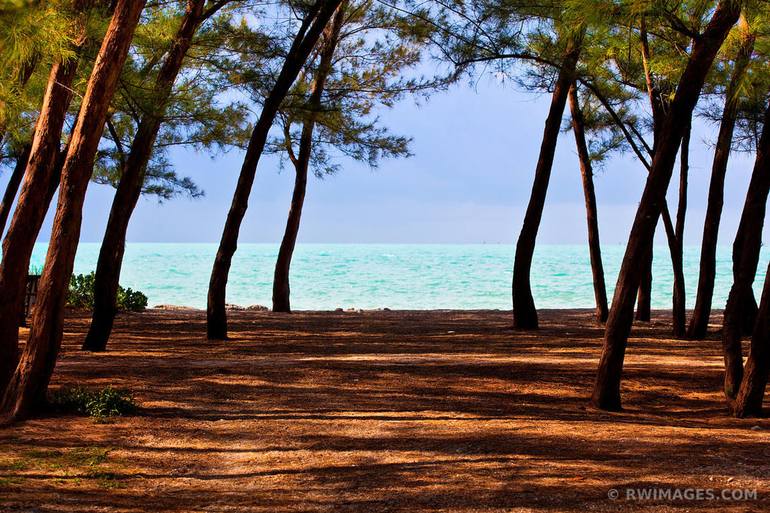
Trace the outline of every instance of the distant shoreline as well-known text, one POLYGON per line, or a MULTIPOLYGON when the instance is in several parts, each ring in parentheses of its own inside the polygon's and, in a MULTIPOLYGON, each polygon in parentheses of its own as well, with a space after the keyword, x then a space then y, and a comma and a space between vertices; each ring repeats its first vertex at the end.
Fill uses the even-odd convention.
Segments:
MULTIPOLYGON (((383 307, 384 308, 365 308, 303 309, 294 309, 291 313, 381 313, 385 312, 398 313, 439 313, 443 312, 450 313, 456 312, 475 313, 493 312, 504 313, 512 313, 512 309, 480 308, 419 308, 403 309, 383 307)), ((190 306, 180 305, 160 304, 147 307, 146 311, 191 312, 206 312, 205 308, 198 308, 190 306)), ((284 312, 273 312, 270 308, 263 305, 251 305, 247 306, 228 304, 227 310, 233 312, 256 312, 273 313, 284 316, 284 312)), ((538 312, 555 314, 562 313, 592 313, 596 309, 583 307, 573 308, 539 308, 538 312)), ((660 315, 672 313, 671 308, 666 309, 652 308, 652 312, 660 315)), ((724 310, 720 308, 713 308, 712 313, 720 316, 724 310)), ((687 308, 686 313, 691 313, 692 309, 687 308)))

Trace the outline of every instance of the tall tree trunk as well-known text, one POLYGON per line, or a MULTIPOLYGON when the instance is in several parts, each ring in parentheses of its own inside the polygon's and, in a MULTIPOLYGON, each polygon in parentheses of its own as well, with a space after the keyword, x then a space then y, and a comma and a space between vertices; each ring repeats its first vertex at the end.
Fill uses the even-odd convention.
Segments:
POLYGON ((111 333, 116 313, 117 294, 129 222, 141 194, 145 179, 146 167, 152 155, 153 147, 163 119, 170 95, 194 36, 201 24, 213 11, 204 12, 205 0, 189 0, 184 16, 158 73, 152 97, 156 100, 156 110, 142 115, 134 138, 115 194, 100 251, 95 274, 94 291, 94 308, 91 324, 83 345, 83 350, 98 351, 105 350, 111 333))
MULTIPOLYGON (((671 110, 671 104, 667 91, 661 90, 660 85, 655 79, 650 65, 651 53, 649 44, 645 17, 642 16, 640 28, 641 53, 647 91, 652 112, 654 141, 652 151, 653 158, 660 144, 667 115, 671 110)), ((673 317, 673 331, 676 337, 682 337, 684 333, 685 313, 684 307, 685 293, 683 262, 683 258, 677 238, 677 230, 672 221, 664 198, 661 214, 663 219, 672 265, 674 280, 673 317)), ((651 303, 653 272, 653 244, 651 240, 649 252, 642 261, 643 269, 638 291, 636 319, 640 321, 650 321, 651 315, 651 303)), ((647 166, 650 172, 651 167, 647 166)))
POLYGON ((699 280, 695 305, 688 329, 688 337, 694 339, 703 339, 706 335, 711 311, 716 271, 716 255, 719 229, 724 201, 724 188, 727 169, 736 121, 738 104, 738 90, 751 60, 754 48, 755 36, 747 30, 736 58, 729 85, 725 93, 725 102, 712 167, 700 256, 699 280))
MULTIPOLYGON (((635 320, 641 322, 649 322, 651 318, 651 306, 653 275, 654 246, 651 242, 648 252, 642 260, 640 284, 637 291, 635 320)), ((663 223, 672 264, 675 291, 683 289, 684 279, 682 258, 678 250, 678 245, 676 241, 676 229, 670 215, 665 199, 662 205, 661 218, 663 223)), ((674 333, 679 336, 678 332, 675 327, 674 333)))
POLYGON ((617 410, 621 409, 620 385, 625 351, 632 324, 634 298, 641 279, 641 263, 652 246, 653 236, 672 174, 681 141, 696 104, 707 74, 719 49, 731 28, 737 20, 740 12, 740 4, 731 0, 720 0, 710 22, 701 36, 694 41, 692 52, 681 78, 661 133, 660 143, 656 150, 652 165, 633 225, 619 275, 605 332, 603 347, 591 400, 592 406, 607 410, 617 410))
POLYGON ((642 322, 649 322, 651 319, 651 298, 653 275, 652 269, 654 252, 653 247, 651 243, 649 250, 644 256, 641 263, 642 271, 640 282, 637 292, 635 320, 642 322))
MULTIPOLYGON (((640 32, 642 61, 644 66, 645 82, 652 113, 653 125, 653 154, 658 145, 666 106, 662 96, 654 81, 649 63, 650 59, 650 51, 645 16, 641 20, 640 32)), ((648 251, 644 256, 641 262, 641 277, 637 292, 635 320, 648 323, 651 319, 651 305, 653 274, 654 247, 652 242, 648 251)), ((648 166, 648 174, 650 170, 648 166)))
POLYGON ((44 402, 49 381, 54 369, 62 337, 65 301, 81 227, 83 202, 106 119, 108 108, 144 5, 146 0, 117 0, 114 12, 96 61, 83 98, 79 116, 72 134, 62 173, 61 188, 44 270, 41 279, 29 337, 19 364, 5 391, 0 410, 8 420, 19 420, 29 415, 35 407, 44 402))
POLYGON ((691 130, 689 123, 682 138, 680 154, 680 171, 679 190, 675 230, 675 237, 676 247, 671 249, 677 254, 672 259, 672 263, 676 262, 676 269, 674 269, 674 279, 672 299, 672 309, 673 335, 678 338, 683 338, 686 333, 686 294, 683 271, 683 260, 684 232, 686 216, 689 163, 689 149, 691 130))
POLYGON ((300 225, 301 217, 306 191, 308 170, 307 166, 302 166, 298 163, 294 165, 296 174, 291 203, 284 234, 281 242, 274 271, 273 292, 272 299, 274 312, 291 313, 289 276, 291 261, 300 225))
POLYGON ((531 289, 530 279, 532 260, 547 193, 561 123, 569 91, 575 77, 575 72, 581 49, 583 32, 570 36, 552 95, 552 99, 544 131, 532 189, 523 224, 517 243, 513 268, 512 289, 513 317, 515 327, 519 329, 538 329, 538 316, 531 289))
POLYGON ((209 286, 207 302, 207 334, 209 339, 222 340, 227 339, 226 288, 232 258, 236 250, 240 227, 248 206, 248 201, 255 177, 258 164, 279 107, 311 53, 325 27, 342 0, 317 0, 305 19, 293 43, 278 77, 271 91, 265 100, 262 111, 251 136, 213 266, 209 286))
POLYGON ((284 235, 281 242, 274 272, 273 293, 273 312, 291 312, 289 279, 291 261, 299 230, 306 191, 308 172, 313 142, 313 133, 322 105, 322 98, 326 81, 332 69, 333 60, 343 23, 347 2, 343 0, 329 25, 324 31, 321 47, 319 64, 312 84, 308 103, 309 117, 305 120, 300 138, 299 156, 295 158, 291 148, 290 136, 287 131, 287 146, 296 174, 292 199, 284 235))
POLYGON ((764 116, 763 132, 757 147, 757 156, 733 248, 733 261, 734 281, 729 294, 724 314, 722 342, 725 362, 725 373, 724 392, 728 399, 734 398, 738 392, 743 375, 743 359, 741 341, 745 319, 744 313, 749 295, 753 299, 752 288, 757 269, 762 241, 762 232, 766 211, 766 205, 770 189, 770 104, 764 116))
POLYGON ((60 148, 63 124, 72 98, 72 84, 76 73, 77 59, 64 62, 58 62, 52 67, 43 101, 35 128, 33 141, 22 186, 14 213, 7 233, 3 242, 3 254, 0 266, 0 395, 4 389, 18 362, 18 323, 22 309, 29 263, 36 239, 50 205, 52 184, 59 181, 54 176, 58 170, 56 165, 60 148))
POLYGON ((579 159, 586 211, 589 251, 593 280, 596 309, 596 321, 601 324, 606 322, 608 314, 608 305, 599 233, 598 216, 591 160, 586 140, 584 119, 581 109, 576 85, 573 81, 569 91, 569 102, 572 120, 572 126, 579 159))
POLYGON ((0 238, 4 232, 7 220, 15 198, 17 194, 26 170, 27 164, 31 149, 31 145, 27 144, 17 156, 15 165, 0 204, 0 238))
POLYGON ((755 327, 751 341, 750 352, 746 363, 746 367, 736 399, 732 406, 733 414, 737 417, 762 416, 762 405, 770 371, 770 266, 768 266, 755 327))

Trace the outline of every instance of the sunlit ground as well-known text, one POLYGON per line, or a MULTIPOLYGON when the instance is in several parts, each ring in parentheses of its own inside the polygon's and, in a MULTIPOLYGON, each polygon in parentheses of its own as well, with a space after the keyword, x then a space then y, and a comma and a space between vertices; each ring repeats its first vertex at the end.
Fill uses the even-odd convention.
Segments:
POLYGON ((586 311, 544 311, 541 331, 534 333, 513 332, 509 312, 346 312, 279 315, 261 312, 232 312, 231 341, 206 342, 203 311, 154 311, 120 318, 108 353, 92 355, 77 351, 87 322, 82 315, 70 314, 63 352, 52 385, 118 386, 132 390, 142 409, 134 415, 105 422, 70 416, 36 419, 0 432, 0 511, 80 512, 391 511, 497 512, 502 511, 757 511, 770 511, 770 421, 728 418, 720 392, 722 363, 718 336, 703 342, 670 341, 665 315, 659 314, 655 323, 636 330, 628 348, 624 386, 625 413, 609 414, 586 409, 602 335, 586 311), (711 489, 718 498, 668 498, 638 500, 628 494, 640 489, 711 489), (722 491, 757 490, 748 500, 723 500, 722 491))

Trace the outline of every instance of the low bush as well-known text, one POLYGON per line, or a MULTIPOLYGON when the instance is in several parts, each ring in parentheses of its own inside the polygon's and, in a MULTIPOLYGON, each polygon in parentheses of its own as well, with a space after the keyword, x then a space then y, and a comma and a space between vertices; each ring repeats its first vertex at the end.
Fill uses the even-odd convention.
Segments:
POLYGON ((100 390, 96 390, 79 387, 64 387, 52 393, 49 400, 50 404, 54 410, 60 413, 74 413, 99 418, 125 415, 131 413, 138 408, 129 391, 108 387, 100 390))
POLYGON ((125 288, 119 287, 117 297, 117 301, 118 309, 133 312, 140 312, 145 310, 148 304, 148 297, 140 291, 135 291, 130 288, 125 288))
MULTIPOLYGON (((67 304, 72 307, 78 308, 93 309, 94 305, 94 294, 95 272, 84 275, 74 275, 71 277, 69 290, 67 300, 67 304)), ((121 311, 140 312, 146 309, 148 302, 147 296, 141 292, 119 286, 117 297, 117 309, 121 311)))

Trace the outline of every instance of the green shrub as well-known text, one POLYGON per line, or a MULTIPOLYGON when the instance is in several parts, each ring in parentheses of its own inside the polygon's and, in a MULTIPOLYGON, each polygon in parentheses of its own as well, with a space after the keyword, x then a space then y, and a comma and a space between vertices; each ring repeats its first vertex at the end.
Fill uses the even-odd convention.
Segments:
MULTIPOLYGON (((74 275, 71 277, 69 290, 67 300, 67 305, 77 308, 93 309, 94 305, 94 293, 95 273, 92 272, 86 275, 74 275)), ((119 286, 117 296, 117 309, 120 311, 140 312, 146 309, 148 302, 146 295, 141 292, 119 286)))
POLYGON ((67 299, 67 305, 77 308, 85 308, 92 309, 94 304, 94 291, 95 273, 74 275, 70 278, 70 284, 67 299))
POLYGON ((145 310, 148 304, 148 297, 140 291, 134 291, 130 288, 125 288, 119 287, 117 297, 117 301, 118 309, 133 312, 140 312, 145 310))
POLYGON ((129 391, 109 387, 99 390, 92 390, 81 387, 64 387, 52 393, 50 399, 50 403, 54 410, 61 413, 75 413, 99 418, 124 415, 135 411, 137 406, 129 391))

